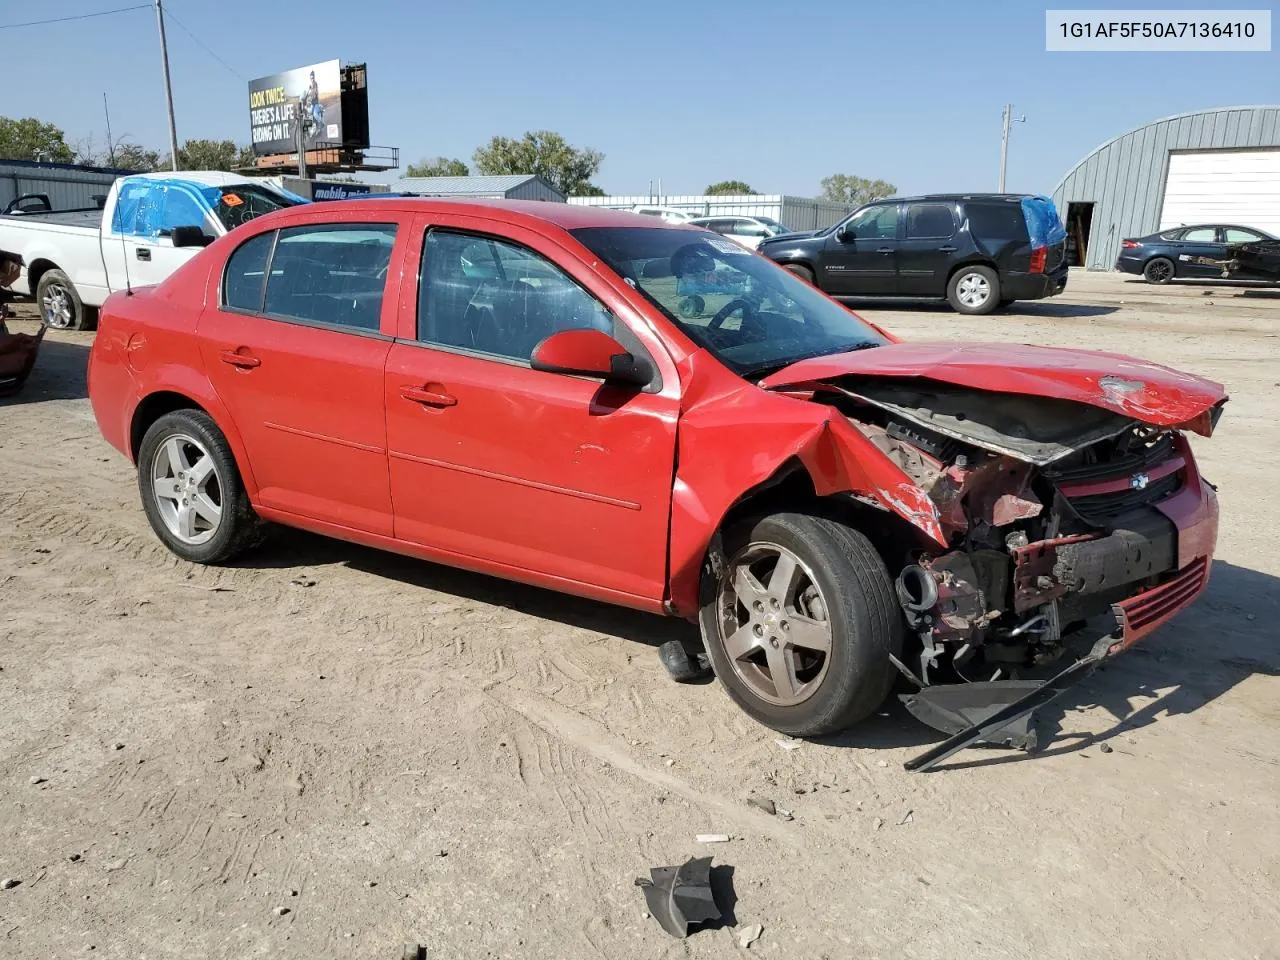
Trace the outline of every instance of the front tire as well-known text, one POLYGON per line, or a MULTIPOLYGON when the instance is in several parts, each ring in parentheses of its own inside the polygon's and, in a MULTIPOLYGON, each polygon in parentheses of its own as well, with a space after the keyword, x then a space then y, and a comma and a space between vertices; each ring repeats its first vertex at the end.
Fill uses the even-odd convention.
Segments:
POLYGON ((969 315, 983 315, 991 313, 1000 302, 1000 284, 996 272, 986 266, 968 266, 957 270, 950 280, 947 290, 947 298, 954 310, 959 313, 969 315))
POLYGON ((78 293, 67 275, 59 269, 50 269, 41 275, 35 293, 42 320, 49 328, 68 330, 87 330, 93 327, 93 312, 84 305, 78 293))
POLYGON ((1173 261, 1165 257, 1155 257, 1146 263, 1143 270, 1144 279, 1148 282, 1154 284, 1167 284, 1176 277, 1176 267, 1173 261))
POLYGON ((227 560, 260 541, 264 525, 253 511, 226 438, 211 418, 201 410, 184 409, 161 416, 145 433, 137 457, 139 489, 145 514, 158 537, 174 553, 188 561, 214 565, 227 560))
POLYGON ((902 653, 902 619, 885 565, 864 535, 842 524, 809 515, 782 513, 739 524, 724 533, 724 570, 699 618, 705 646, 716 674, 732 699, 753 718, 777 731, 798 736, 817 736, 843 730, 872 714, 886 698, 896 676, 888 655, 902 653))

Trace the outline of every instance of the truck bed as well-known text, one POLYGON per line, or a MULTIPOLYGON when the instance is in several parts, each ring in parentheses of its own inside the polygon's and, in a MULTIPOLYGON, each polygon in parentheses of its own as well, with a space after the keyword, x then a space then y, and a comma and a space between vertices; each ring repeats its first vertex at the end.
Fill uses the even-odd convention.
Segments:
POLYGON ((13 214, 0 216, 0 222, 9 223, 27 223, 35 225, 54 224, 62 226, 81 227, 93 230, 96 234, 100 229, 104 210, 93 208, 81 210, 59 211, 43 213, 13 214))

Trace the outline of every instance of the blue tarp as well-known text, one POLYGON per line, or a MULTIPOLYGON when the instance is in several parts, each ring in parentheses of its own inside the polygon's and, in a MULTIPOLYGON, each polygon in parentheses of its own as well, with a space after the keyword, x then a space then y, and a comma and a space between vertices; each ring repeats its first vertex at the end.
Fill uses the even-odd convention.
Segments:
POLYGON ((1066 240, 1066 232, 1053 202, 1048 196, 1026 197, 1021 202, 1032 247, 1051 246, 1066 240))

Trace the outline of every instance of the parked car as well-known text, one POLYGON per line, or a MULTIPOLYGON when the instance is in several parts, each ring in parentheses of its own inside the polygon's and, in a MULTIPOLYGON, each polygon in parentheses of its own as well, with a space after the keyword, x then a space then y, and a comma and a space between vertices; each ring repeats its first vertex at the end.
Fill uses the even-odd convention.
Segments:
POLYGON ((297 207, 261 217, 217 241, 157 287, 110 297, 88 363, 90 400, 101 434, 137 466, 142 507, 159 540, 184 560, 221 564, 256 544, 266 520, 602 601, 698 620, 714 670, 733 699, 761 722, 799 736, 839 730, 871 714, 890 691, 900 662, 932 690, 950 690, 951 667, 985 679, 1063 655, 1074 641, 1096 642, 1081 624, 1099 614, 1104 652, 1119 652, 1193 601, 1205 587, 1218 524, 1215 493, 1200 475, 1183 431, 1211 434, 1226 397, 1218 383, 1110 354, 1006 344, 902 343, 766 259, 702 230, 602 208, 531 202, 391 199, 297 207), (685 317, 679 304, 694 293, 706 302, 701 316, 685 317))
POLYGON ((647 216, 655 217, 670 223, 686 223, 698 215, 689 211, 658 205, 649 205, 637 204, 631 208, 631 212, 647 216))
POLYGON ((132 175, 115 180, 102 206, 75 210, 51 211, 47 196, 29 195, 15 199, 12 213, 0 216, 0 248, 11 250, 23 257, 27 268, 13 289, 37 298, 45 324, 58 329, 85 329, 92 326, 95 308, 113 291, 160 282, 214 238, 259 215, 306 201, 264 182, 227 173, 185 171, 132 175))
POLYGON ((1172 228, 1142 237, 1123 239, 1115 267, 1119 271, 1143 276, 1148 283, 1163 284, 1178 279, 1219 279, 1223 277, 1228 245, 1275 239, 1262 231, 1253 228, 1231 225, 1192 225, 1172 228))
POLYGON ((764 216, 710 216, 690 219, 687 223, 705 228, 729 238, 749 249, 756 249, 763 239, 790 232, 787 227, 775 220, 764 216))
POLYGON ((890 199, 864 205, 843 221, 817 232, 785 234, 761 241, 758 251, 834 297, 946 298, 957 312, 983 315, 1016 300, 1040 299, 1061 293, 1067 283, 1066 233, 1050 198, 997 194, 939 195, 890 199))

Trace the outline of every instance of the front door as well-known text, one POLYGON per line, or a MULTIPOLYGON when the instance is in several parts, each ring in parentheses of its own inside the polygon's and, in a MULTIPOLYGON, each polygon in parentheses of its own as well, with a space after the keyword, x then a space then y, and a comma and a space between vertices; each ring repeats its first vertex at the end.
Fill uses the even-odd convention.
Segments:
POLYGON ((957 249, 954 239, 956 226, 951 204, 943 202, 924 202, 907 204, 905 233, 897 252, 897 260, 900 292, 909 295, 927 297, 945 296, 949 269, 957 249))
POLYGON ((672 390, 652 392, 603 386, 598 380, 532 370, 528 361, 535 345, 556 330, 594 328, 608 331, 633 350, 645 351, 626 323, 597 296, 603 281, 559 247, 532 231, 477 218, 439 215, 422 221, 420 289, 416 298, 401 294, 401 337, 391 349, 385 381, 390 479, 397 538, 500 568, 505 575, 545 582, 551 577, 572 591, 576 583, 611 592, 618 601, 661 599, 665 590, 667 532, 673 478, 677 400, 672 390), (416 313, 416 325, 403 326, 416 313))
POLYGON ((382 380, 392 338, 382 332, 382 314, 388 313, 387 329, 394 329, 394 296, 383 297, 397 228, 392 224, 341 223, 281 229, 248 239, 229 259, 219 298, 200 317, 198 335, 204 365, 222 402, 226 405, 247 449, 262 506, 348 528, 389 536, 393 533, 387 469, 382 380))
POLYGON ((199 247, 175 248, 170 237, 174 226, 197 226, 211 235, 217 235, 208 208, 201 204, 192 186, 149 178, 131 178, 122 180, 117 190, 116 203, 111 221, 104 225, 102 249, 108 284, 113 291, 128 287, 159 284, 199 252, 199 247))
POLYGON ((864 207, 829 236, 819 260, 819 285, 828 293, 848 296, 893 294, 898 292, 896 255, 899 247, 899 203, 888 203, 864 207))

